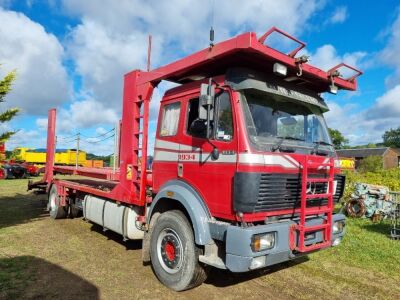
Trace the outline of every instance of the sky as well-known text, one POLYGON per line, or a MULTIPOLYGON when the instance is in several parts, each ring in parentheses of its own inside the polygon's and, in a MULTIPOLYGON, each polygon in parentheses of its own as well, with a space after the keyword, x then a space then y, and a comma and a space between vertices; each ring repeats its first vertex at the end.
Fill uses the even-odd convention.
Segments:
MULTIPOLYGON (((339 91, 337 95, 323 94, 331 110, 326 115, 328 126, 342 132, 352 145, 381 142, 385 130, 400 127, 400 2, 388 0, 378 2, 355 0, 351 1, 331 0, 159 0, 140 1, 136 0, 0 0, 0 78, 13 69, 17 71, 17 77, 12 90, 0 107, 0 111, 16 106, 21 109, 20 114, 9 123, 0 124, 0 132, 7 130, 19 130, 6 144, 8 151, 18 146, 44 149, 46 142, 47 110, 53 107, 57 108, 57 124, 58 148, 74 148, 76 133, 81 133, 81 148, 89 152, 105 155, 113 153, 112 129, 121 116, 123 75, 132 70, 146 68, 148 34, 152 35, 152 69, 207 47, 209 42, 209 27, 213 25, 217 42, 247 31, 255 31, 259 37, 273 25, 308 43, 305 54, 310 55, 311 64, 326 70, 341 62, 349 63, 365 72, 358 80, 358 92, 339 91)), ((163 94, 172 84, 161 83, 155 92, 151 104, 150 138, 148 143, 152 149, 159 102, 163 94)))

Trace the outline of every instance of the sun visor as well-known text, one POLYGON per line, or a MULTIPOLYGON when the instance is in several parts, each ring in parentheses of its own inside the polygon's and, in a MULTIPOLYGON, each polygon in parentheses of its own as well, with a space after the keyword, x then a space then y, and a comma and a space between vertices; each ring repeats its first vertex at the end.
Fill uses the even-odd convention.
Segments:
POLYGON ((324 100, 320 97, 318 93, 309 90, 303 89, 301 87, 291 84, 279 78, 272 74, 269 78, 263 74, 248 69, 240 68, 236 68, 234 69, 229 69, 226 74, 225 83, 230 86, 235 90, 242 90, 251 89, 260 91, 271 94, 278 97, 283 97, 293 99, 293 100, 305 103, 319 107, 324 112, 330 111, 324 100))

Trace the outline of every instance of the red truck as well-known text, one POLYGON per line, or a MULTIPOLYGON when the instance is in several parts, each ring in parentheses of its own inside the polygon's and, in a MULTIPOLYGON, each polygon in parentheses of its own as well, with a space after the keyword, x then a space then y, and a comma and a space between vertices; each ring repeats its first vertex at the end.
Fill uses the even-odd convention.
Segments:
POLYGON ((29 184, 29 188, 42 188, 48 191, 48 208, 52 219, 78 216, 82 210, 85 219, 121 234, 124 239, 143 239, 143 262, 151 262, 155 274, 162 283, 173 290, 182 291, 201 284, 212 267, 238 272, 245 272, 294 259, 312 252, 340 244, 345 232, 345 217, 341 214, 333 214, 334 205, 342 195, 345 181, 322 114, 329 109, 320 94, 326 92, 336 93, 339 89, 355 91, 357 86, 356 79, 362 72, 342 63, 327 72, 310 65, 306 56, 295 56, 306 44, 273 27, 260 38, 252 31, 219 43, 174 62, 151 71, 135 70, 125 75, 120 140, 117 170, 78 167, 54 166, 55 133, 56 113, 54 109, 49 111, 46 172, 42 181, 29 184), (164 79, 181 85, 166 91, 161 102, 152 165, 151 169, 145 168, 148 164, 148 137, 149 105, 153 90, 164 79), (265 44, 266 40, 273 34, 281 34, 300 45, 287 55, 265 44), (59 179, 52 177, 54 173, 84 175, 85 179, 59 179), (351 77, 344 78, 339 73, 344 67, 355 72, 351 77))

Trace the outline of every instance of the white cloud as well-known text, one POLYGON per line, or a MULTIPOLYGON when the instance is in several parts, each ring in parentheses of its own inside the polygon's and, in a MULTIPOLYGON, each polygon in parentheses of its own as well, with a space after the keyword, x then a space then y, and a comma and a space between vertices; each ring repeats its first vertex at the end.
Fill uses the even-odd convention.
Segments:
MULTIPOLYGON (((80 150, 85 151, 88 153, 93 153, 99 155, 108 155, 114 152, 114 138, 111 134, 104 137, 108 139, 104 140, 91 138, 86 138, 85 136, 81 136, 80 140, 80 144, 79 146, 80 150)), ((77 141, 76 136, 70 136, 72 135, 66 136, 67 135, 57 134, 57 149, 68 148, 77 148, 77 141)))
MULTIPOLYGON (((399 99, 400 91, 400 60, 398 53, 400 50, 400 10, 399 15, 391 27, 387 45, 377 56, 385 63, 394 68, 395 73, 387 79, 389 88, 382 96, 378 97, 372 105, 368 108, 361 110, 355 106, 350 104, 342 106, 332 102, 329 103, 331 111, 326 114, 329 126, 340 130, 344 135, 350 139, 351 144, 364 144, 372 142, 382 142, 382 135, 388 129, 400 126, 400 103, 399 99)), ((345 56, 349 62, 352 61, 357 65, 364 64, 363 60, 367 55, 363 52, 357 52, 349 55, 345 56)), ((336 56, 333 46, 329 49, 321 49, 319 53, 322 61, 334 60, 336 56)))
POLYGON ((397 85, 378 98, 372 106, 363 110, 359 110, 359 108, 353 104, 341 105, 331 101, 328 102, 330 110, 326 115, 328 126, 339 130, 350 140, 350 144, 361 144, 382 142, 382 136, 385 131, 391 128, 396 128, 400 125, 400 121, 399 117, 400 113, 400 103, 399 99, 400 91, 400 85, 397 85))
POLYGON ((47 118, 37 118, 35 124, 36 122, 36 125, 40 131, 45 131, 47 130, 48 120, 47 118))
POLYGON ((102 127, 97 127, 95 131, 96 135, 102 135, 106 133, 107 132, 109 131, 107 130, 106 129, 102 127))
POLYGON ((400 9, 398 9, 398 14, 396 19, 389 30, 386 31, 389 35, 388 41, 384 49, 380 52, 379 56, 384 63, 395 70, 395 74, 392 75, 386 78, 386 82, 389 87, 392 87, 397 84, 400 80, 400 54, 399 56, 400 48, 400 9))
POLYGON ((337 7, 330 18, 329 17, 328 23, 334 24, 343 23, 348 17, 348 11, 346 6, 341 6, 337 7))
POLYGON ((366 127, 366 123, 364 122, 363 113, 358 113, 359 110, 355 104, 340 105, 337 103, 332 101, 328 101, 330 111, 325 114, 326 119, 328 127, 339 130, 345 137, 349 139, 350 145, 356 145, 368 143, 371 141, 375 141, 381 137, 371 132, 365 131, 366 127))
POLYGON ((21 129, 9 139, 6 143, 6 148, 7 150, 11 150, 15 148, 16 147, 23 147, 42 148, 46 143, 46 139, 36 130, 31 130, 21 129))
MULTIPOLYGON (((342 106, 330 101, 329 103, 331 111, 326 114, 328 125, 339 130, 350 139, 351 144, 365 144, 371 142, 381 142, 383 133, 390 128, 397 128, 400 124, 400 103, 399 99, 400 91, 400 58, 398 54, 400 51, 400 9, 398 15, 391 27, 386 33, 388 36, 388 41, 386 46, 377 56, 382 61, 394 69, 394 74, 385 79, 389 88, 382 96, 378 97, 370 107, 362 110, 350 104, 342 106)), ((337 62, 337 55, 335 50, 332 46, 326 47, 317 50, 317 59, 322 63, 333 61, 337 62)), ((342 57, 354 62, 356 66, 364 63, 363 59, 367 56, 364 52, 356 52, 342 57)))
MULTIPOLYGON (((365 66, 364 61, 368 56, 367 52, 359 51, 348 53, 341 55, 338 54, 334 46, 330 45, 329 43, 318 48, 314 53, 310 53, 311 59, 311 64, 321 69, 326 71, 342 62, 343 62, 351 66, 361 68, 365 66)), ((348 75, 346 70, 341 70, 341 71, 345 77, 348 75)))
POLYGON ((106 106, 102 103, 90 98, 80 101, 73 102, 68 109, 62 109, 58 111, 57 118, 57 127, 58 131, 67 133, 79 131, 81 129, 93 127, 98 126, 102 124, 110 124, 114 125, 117 120, 119 119, 114 109, 106 106))
MULTIPOLYGON (((152 65, 157 66, 167 63, 185 54, 208 46, 208 32, 211 21, 212 4, 194 0, 188 1, 173 0, 169 1, 150 1, 128 0, 120 1, 115 6, 115 1, 107 0, 100 5, 95 1, 68 0, 63 2, 64 8, 68 13, 81 18, 81 24, 71 29, 67 45, 68 54, 74 61, 76 65, 76 72, 82 76, 84 89, 91 91, 95 99, 102 103, 113 104, 114 109, 119 111, 121 106, 123 74, 131 70, 145 67, 147 52, 147 36, 150 32, 153 36, 152 65)), ((215 18, 214 27, 216 31, 216 39, 221 40, 240 32, 251 30, 262 33, 272 26, 277 26, 291 33, 296 34, 304 30, 311 15, 321 7, 321 1, 313 0, 305 2, 300 0, 290 1, 242 1, 236 0, 232 1, 224 0, 215 4, 215 18)))
MULTIPOLYGON (((108 108, 103 104, 91 98, 88 98, 84 100, 74 102, 67 108, 58 109, 56 122, 57 146, 59 148, 76 148, 76 133, 80 132, 84 129, 93 130, 95 136, 109 132, 102 126, 107 124, 113 127, 119 118, 113 109, 108 108)), ((92 138, 82 134, 81 137, 81 149, 85 151, 101 155, 107 155, 113 152, 114 140, 111 136, 113 135, 113 131, 100 138, 92 138)), ((39 118, 35 120, 39 131, 47 130, 47 118, 39 118)), ((40 147, 44 147, 46 139, 43 137, 40 147)))
POLYGON ((0 52, 0 62, 2 66, 0 70, 0 75, 5 75, 5 73, 15 69, 17 70, 17 77, 13 89, 7 97, 6 106, 17 106, 21 108, 23 113, 38 114, 43 114, 48 108, 59 104, 67 100, 69 87, 66 71, 62 64, 62 60, 64 52, 63 48, 55 36, 46 32, 42 25, 34 22, 23 14, 5 10, 0 7, 0 39, 1 43, 0 52))
POLYGON ((393 124, 400 126, 400 84, 385 92, 385 94, 378 98, 373 106, 367 110, 367 115, 368 119, 379 121, 379 124, 385 125, 386 123, 393 124))

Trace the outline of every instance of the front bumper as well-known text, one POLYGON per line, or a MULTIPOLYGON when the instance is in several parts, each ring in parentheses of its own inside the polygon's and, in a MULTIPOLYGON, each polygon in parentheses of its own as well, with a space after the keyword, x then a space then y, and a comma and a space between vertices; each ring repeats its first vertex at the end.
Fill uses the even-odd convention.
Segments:
MULTIPOLYGON (((245 272, 254 269, 268 266, 294 259, 308 253, 295 253, 290 249, 289 240, 290 227, 297 223, 294 221, 284 221, 270 224, 254 226, 245 228, 231 225, 227 226, 223 232, 225 242, 226 250, 225 262, 226 268, 233 272, 245 272), (275 231, 275 246, 271 249, 258 252, 253 252, 251 246, 252 235, 266 233, 275 231), (255 259, 258 260, 257 264, 254 264, 255 259)), ((304 243, 310 245, 321 242, 323 238, 323 234, 319 230, 304 243)), ((331 241, 337 243, 342 239, 345 233, 345 227, 342 232, 335 234, 332 233, 331 241)), ((324 218, 315 218, 309 220, 305 226, 317 225, 322 224, 324 218)), ((332 223, 339 221, 345 221, 344 214, 334 214, 332 217, 332 223)), ((218 230, 218 235, 221 236, 222 231, 218 230)))

